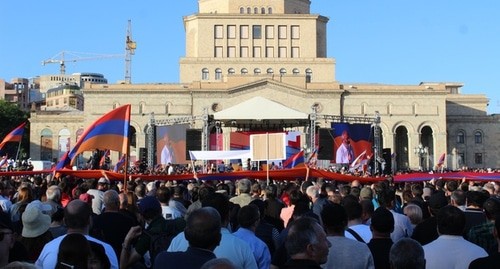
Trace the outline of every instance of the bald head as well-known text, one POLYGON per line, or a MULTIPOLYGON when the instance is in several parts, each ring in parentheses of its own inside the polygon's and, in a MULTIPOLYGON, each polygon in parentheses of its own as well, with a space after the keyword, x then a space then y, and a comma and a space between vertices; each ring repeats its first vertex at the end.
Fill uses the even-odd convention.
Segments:
POLYGON ((88 228, 91 214, 91 208, 89 204, 85 202, 78 199, 75 199, 68 203, 68 204, 64 209, 64 221, 68 229, 84 229, 88 228))

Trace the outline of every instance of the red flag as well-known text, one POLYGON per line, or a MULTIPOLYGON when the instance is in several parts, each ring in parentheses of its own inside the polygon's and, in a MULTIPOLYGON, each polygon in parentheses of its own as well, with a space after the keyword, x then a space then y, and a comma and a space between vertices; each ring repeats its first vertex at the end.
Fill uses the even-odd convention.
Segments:
POLYGON ((67 166, 73 162, 77 155, 85 151, 100 149, 108 149, 128 153, 128 137, 130 125, 130 115, 131 105, 127 104, 111 111, 104 115, 87 128, 79 139, 74 147, 67 156, 63 156, 55 169, 61 169, 67 166))
POLYGON ((0 149, 2 149, 4 145, 8 142, 20 142, 24 133, 24 128, 26 124, 26 122, 24 122, 13 130, 8 134, 7 135, 0 144, 0 149))

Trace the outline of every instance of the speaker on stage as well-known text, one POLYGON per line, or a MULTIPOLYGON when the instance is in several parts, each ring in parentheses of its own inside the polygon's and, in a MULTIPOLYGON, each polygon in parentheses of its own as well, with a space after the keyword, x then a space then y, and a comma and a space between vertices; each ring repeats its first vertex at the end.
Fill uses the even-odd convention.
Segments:
POLYGON ((382 155, 383 160, 384 158, 385 164, 383 167, 384 168, 382 172, 387 175, 390 174, 392 174, 392 167, 391 148, 383 148, 382 155))
POLYGON ((333 145, 334 143, 332 129, 330 128, 319 128, 318 131, 318 139, 319 139, 318 143, 319 147, 318 152, 318 159, 323 160, 332 160, 333 158, 333 145))
POLYGON ((190 158, 189 151, 194 150, 198 151, 201 150, 202 138, 202 130, 200 129, 187 129, 186 132, 186 158, 187 160, 191 160, 190 158))

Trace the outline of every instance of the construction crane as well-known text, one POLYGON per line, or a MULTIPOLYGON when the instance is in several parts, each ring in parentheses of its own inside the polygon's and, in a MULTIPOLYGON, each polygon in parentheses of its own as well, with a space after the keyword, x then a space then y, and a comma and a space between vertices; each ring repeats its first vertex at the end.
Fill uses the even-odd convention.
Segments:
POLYGON ((132 57, 135 53, 135 49, 137 48, 137 45, 135 41, 133 41, 131 31, 131 20, 128 20, 127 34, 126 37, 126 48, 125 46, 126 51, 125 58, 125 83, 130 85, 131 81, 131 65, 132 57))
POLYGON ((123 54, 104 54, 86 53, 66 51, 61 51, 50 59, 42 61, 42 65, 51 64, 55 63, 60 65, 60 74, 65 74, 66 70, 66 62, 73 62, 89 60, 95 60, 109 58, 122 58, 127 56, 123 54))

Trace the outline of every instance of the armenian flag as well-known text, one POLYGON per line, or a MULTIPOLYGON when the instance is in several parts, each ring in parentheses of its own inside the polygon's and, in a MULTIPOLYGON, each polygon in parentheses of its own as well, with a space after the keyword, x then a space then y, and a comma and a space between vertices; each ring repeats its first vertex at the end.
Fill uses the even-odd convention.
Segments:
POLYGON ((114 168, 114 172, 118 172, 120 168, 124 165, 126 157, 126 154, 123 154, 122 156, 116 164, 114 168))
POLYGON ((83 152, 98 149, 108 149, 128 153, 128 139, 130 123, 130 115, 131 105, 127 104, 117 108, 106 114, 97 120, 86 129, 71 151, 63 156, 55 169, 61 169, 65 167, 71 166, 77 155, 83 152))
POLYGON ((8 142, 20 142, 24 133, 24 128, 26 124, 26 122, 24 122, 13 130, 8 134, 7 135, 0 144, 0 150, 2 149, 4 145, 8 142))
POLYGON ((294 168, 304 164, 304 151, 302 150, 297 153, 293 155, 287 159, 285 161, 283 164, 283 168, 294 168))

